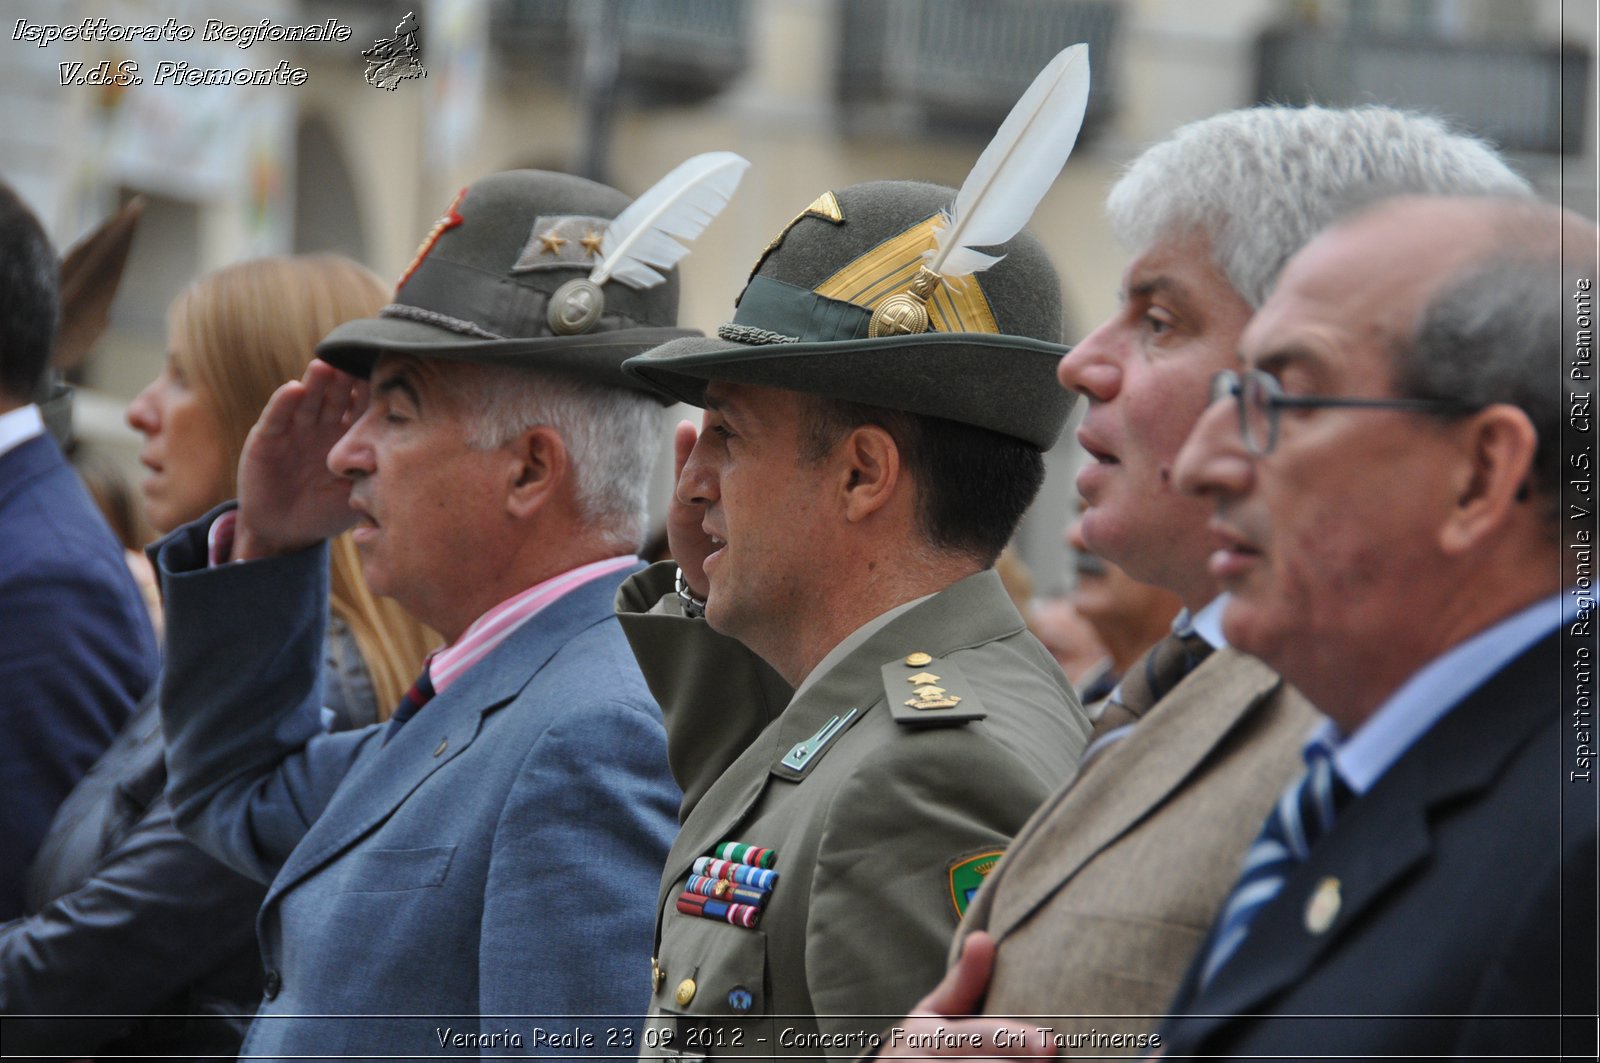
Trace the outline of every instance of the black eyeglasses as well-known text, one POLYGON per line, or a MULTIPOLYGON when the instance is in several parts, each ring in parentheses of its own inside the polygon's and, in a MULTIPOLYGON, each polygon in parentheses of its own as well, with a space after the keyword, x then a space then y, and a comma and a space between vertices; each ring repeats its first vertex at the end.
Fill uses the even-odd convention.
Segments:
POLYGON ((1463 415, 1481 408, 1465 401, 1412 398, 1365 398, 1286 395, 1276 378, 1261 370, 1252 370, 1241 373, 1231 370, 1221 370, 1211 378, 1210 403, 1232 397, 1237 403, 1241 433, 1247 448, 1257 457, 1272 453, 1277 441, 1280 413, 1283 408, 1317 409, 1334 408, 1405 410, 1442 414, 1463 415))

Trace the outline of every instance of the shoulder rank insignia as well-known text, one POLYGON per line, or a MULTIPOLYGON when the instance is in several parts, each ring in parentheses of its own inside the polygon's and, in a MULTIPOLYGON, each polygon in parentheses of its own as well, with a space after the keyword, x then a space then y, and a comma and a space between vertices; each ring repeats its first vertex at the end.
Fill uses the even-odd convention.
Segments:
POLYGON ((948 874, 951 899, 956 911, 958 919, 963 917, 976 893, 1004 853, 1003 848, 985 851, 956 861, 950 866, 948 874))
POLYGON ((909 728, 960 724, 985 718, 987 714, 969 683, 952 662, 918 651, 882 666, 887 703, 896 722, 909 728))

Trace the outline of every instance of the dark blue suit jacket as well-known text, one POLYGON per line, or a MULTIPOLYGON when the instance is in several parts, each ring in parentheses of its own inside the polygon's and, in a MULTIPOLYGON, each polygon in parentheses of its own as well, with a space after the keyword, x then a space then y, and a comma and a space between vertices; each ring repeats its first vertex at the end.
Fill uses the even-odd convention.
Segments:
POLYGON ((1246 940, 1203 991, 1196 994, 1193 969, 1161 1034, 1166 1057, 1299 1058, 1314 1054, 1340 1058, 1594 1055, 1596 783, 1569 777, 1576 765, 1571 693, 1563 684, 1575 659, 1554 632, 1512 662, 1439 720, 1346 812, 1256 920, 1246 940), (1331 879, 1338 883, 1336 914, 1326 919, 1331 879), (1323 894, 1318 918, 1308 913, 1316 894, 1323 894), (1590 1016, 1563 1023, 1560 1013, 1590 1016))
POLYGON ((0 920, 24 914, 23 879, 57 807, 109 744, 153 680, 158 666, 156 643, 147 612, 118 544, 51 437, 41 434, 0 455, 0 776, 6 790, 0 804, 0 920))

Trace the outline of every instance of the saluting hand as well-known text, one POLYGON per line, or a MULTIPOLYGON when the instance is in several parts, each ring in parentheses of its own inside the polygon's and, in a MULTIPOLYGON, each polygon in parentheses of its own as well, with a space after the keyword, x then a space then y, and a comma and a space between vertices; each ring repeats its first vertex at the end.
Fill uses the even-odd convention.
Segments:
POLYGON ((705 513, 705 506, 684 501, 681 487, 683 472, 698 437, 698 432, 692 421, 679 422, 674 431, 674 491, 666 519, 669 548, 673 558, 683 572, 686 585, 694 596, 702 600, 707 597, 709 586, 704 570, 704 560, 714 549, 711 539, 702 529, 705 513))
POLYGON ((349 507, 350 482, 330 472, 327 461, 330 450, 367 407, 368 384, 314 358, 302 379, 281 385, 273 395, 246 439, 239 468, 239 515, 232 556, 237 560, 296 552, 342 532, 354 523, 356 515, 349 507))

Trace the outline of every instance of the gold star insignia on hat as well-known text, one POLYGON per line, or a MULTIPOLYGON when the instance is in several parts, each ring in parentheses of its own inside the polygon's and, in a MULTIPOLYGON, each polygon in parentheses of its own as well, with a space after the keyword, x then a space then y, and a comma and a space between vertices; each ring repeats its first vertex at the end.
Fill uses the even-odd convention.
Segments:
POLYGON ((560 254, 562 247, 569 241, 564 237, 560 236, 554 229, 540 235, 539 239, 545 252, 552 254, 560 254))
POLYGON ((590 231, 580 239, 579 243, 591 257, 599 257, 603 237, 598 232, 590 231))

